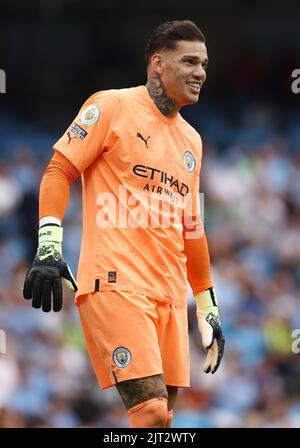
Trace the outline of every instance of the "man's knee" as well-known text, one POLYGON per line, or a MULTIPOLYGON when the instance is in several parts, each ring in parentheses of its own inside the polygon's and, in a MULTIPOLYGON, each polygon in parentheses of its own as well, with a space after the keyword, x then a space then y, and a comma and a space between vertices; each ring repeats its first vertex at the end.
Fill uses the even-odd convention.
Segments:
POLYGON ((165 427, 168 415, 167 402, 167 398, 157 397, 159 398, 154 398, 141 403, 129 409, 128 413, 130 421, 130 428, 161 428, 165 427))

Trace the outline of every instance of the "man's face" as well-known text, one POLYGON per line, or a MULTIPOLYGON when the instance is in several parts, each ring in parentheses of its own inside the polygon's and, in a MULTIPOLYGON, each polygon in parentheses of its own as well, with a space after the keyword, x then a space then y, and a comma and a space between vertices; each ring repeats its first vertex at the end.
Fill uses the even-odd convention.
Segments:
POLYGON ((201 87, 206 78, 206 74, 205 70, 208 62, 207 51, 205 43, 197 41, 178 41, 175 50, 162 50, 160 53, 161 57, 160 72, 159 74, 167 92, 168 96, 174 100, 178 106, 182 106, 197 103, 201 87))

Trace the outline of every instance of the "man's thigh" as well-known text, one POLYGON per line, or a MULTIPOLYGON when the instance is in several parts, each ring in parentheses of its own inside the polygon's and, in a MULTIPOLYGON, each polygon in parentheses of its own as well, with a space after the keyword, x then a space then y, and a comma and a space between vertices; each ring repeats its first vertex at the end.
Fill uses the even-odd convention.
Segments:
POLYGON ((165 386, 167 387, 168 395, 168 410, 172 410, 175 406, 177 399, 178 391, 178 387, 174 386, 165 386))
POLYGON ((116 384, 117 389, 127 409, 128 410, 134 406, 154 398, 162 397, 168 399, 168 391, 164 381, 163 375, 159 374, 142 378, 125 381, 116 384))
POLYGON ((155 375, 148 377, 130 380, 119 383, 116 384, 117 389, 127 409, 127 410, 138 404, 139 404, 153 398, 162 397, 168 399, 168 411, 174 408, 177 398, 178 391, 178 387, 172 386, 166 386, 164 382, 163 375, 155 375))

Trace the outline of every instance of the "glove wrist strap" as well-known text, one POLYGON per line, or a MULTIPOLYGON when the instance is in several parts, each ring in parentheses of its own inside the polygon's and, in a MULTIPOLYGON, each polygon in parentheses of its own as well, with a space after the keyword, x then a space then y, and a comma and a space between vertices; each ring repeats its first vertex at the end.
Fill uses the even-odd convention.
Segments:
POLYGON ((214 312, 216 315, 218 312, 218 300, 214 288, 210 288, 206 290, 198 293, 194 296, 197 308, 197 313, 207 314, 210 312, 214 312))
POLYGON ((50 243, 48 242, 55 243, 62 243, 63 239, 63 228, 56 225, 45 225, 39 229, 38 235, 39 239, 39 245, 45 243, 50 243))

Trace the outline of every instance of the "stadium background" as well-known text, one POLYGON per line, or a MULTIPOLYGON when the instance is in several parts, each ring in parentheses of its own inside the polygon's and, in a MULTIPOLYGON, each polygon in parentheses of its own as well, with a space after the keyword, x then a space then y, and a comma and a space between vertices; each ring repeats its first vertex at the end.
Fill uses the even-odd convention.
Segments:
MULTIPOLYGON (((175 427, 300 427, 300 355, 292 351, 292 330, 300 328, 299 286, 300 280, 300 208, 300 95, 292 94, 292 70, 300 68, 299 1, 190 1, 83 1, 51 0, 29 1, 3 0, 1 4, 0 27, 0 68, 6 71, 8 93, 0 95, 0 326, 7 334, 7 353, 0 355, 0 427, 123 427, 127 425, 127 414, 115 390, 100 391, 86 355, 76 310, 67 291, 63 313, 46 315, 34 309, 20 297, 24 276, 36 249, 38 187, 44 170, 52 154, 51 147, 64 131, 85 99, 97 90, 132 86, 145 83, 144 45, 151 30, 165 20, 191 17, 206 33, 210 61, 207 80, 198 105, 186 109, 183 114, 202 135, 204 143, 201 191, 205 193, 205 223, 213 265, 213 273, 221 307, 222 323, 226 337, 226 353, 220 370, 213 377, 201 373, 204 357, 196 322, 193 302, 190 296, 191 389, 180 391, 174 422, 175 427)), ((64 254, 75 272, 79 248, 81 219, 80 212, 80 181, 73 186, 69 209, 65 219, 64 254)))

